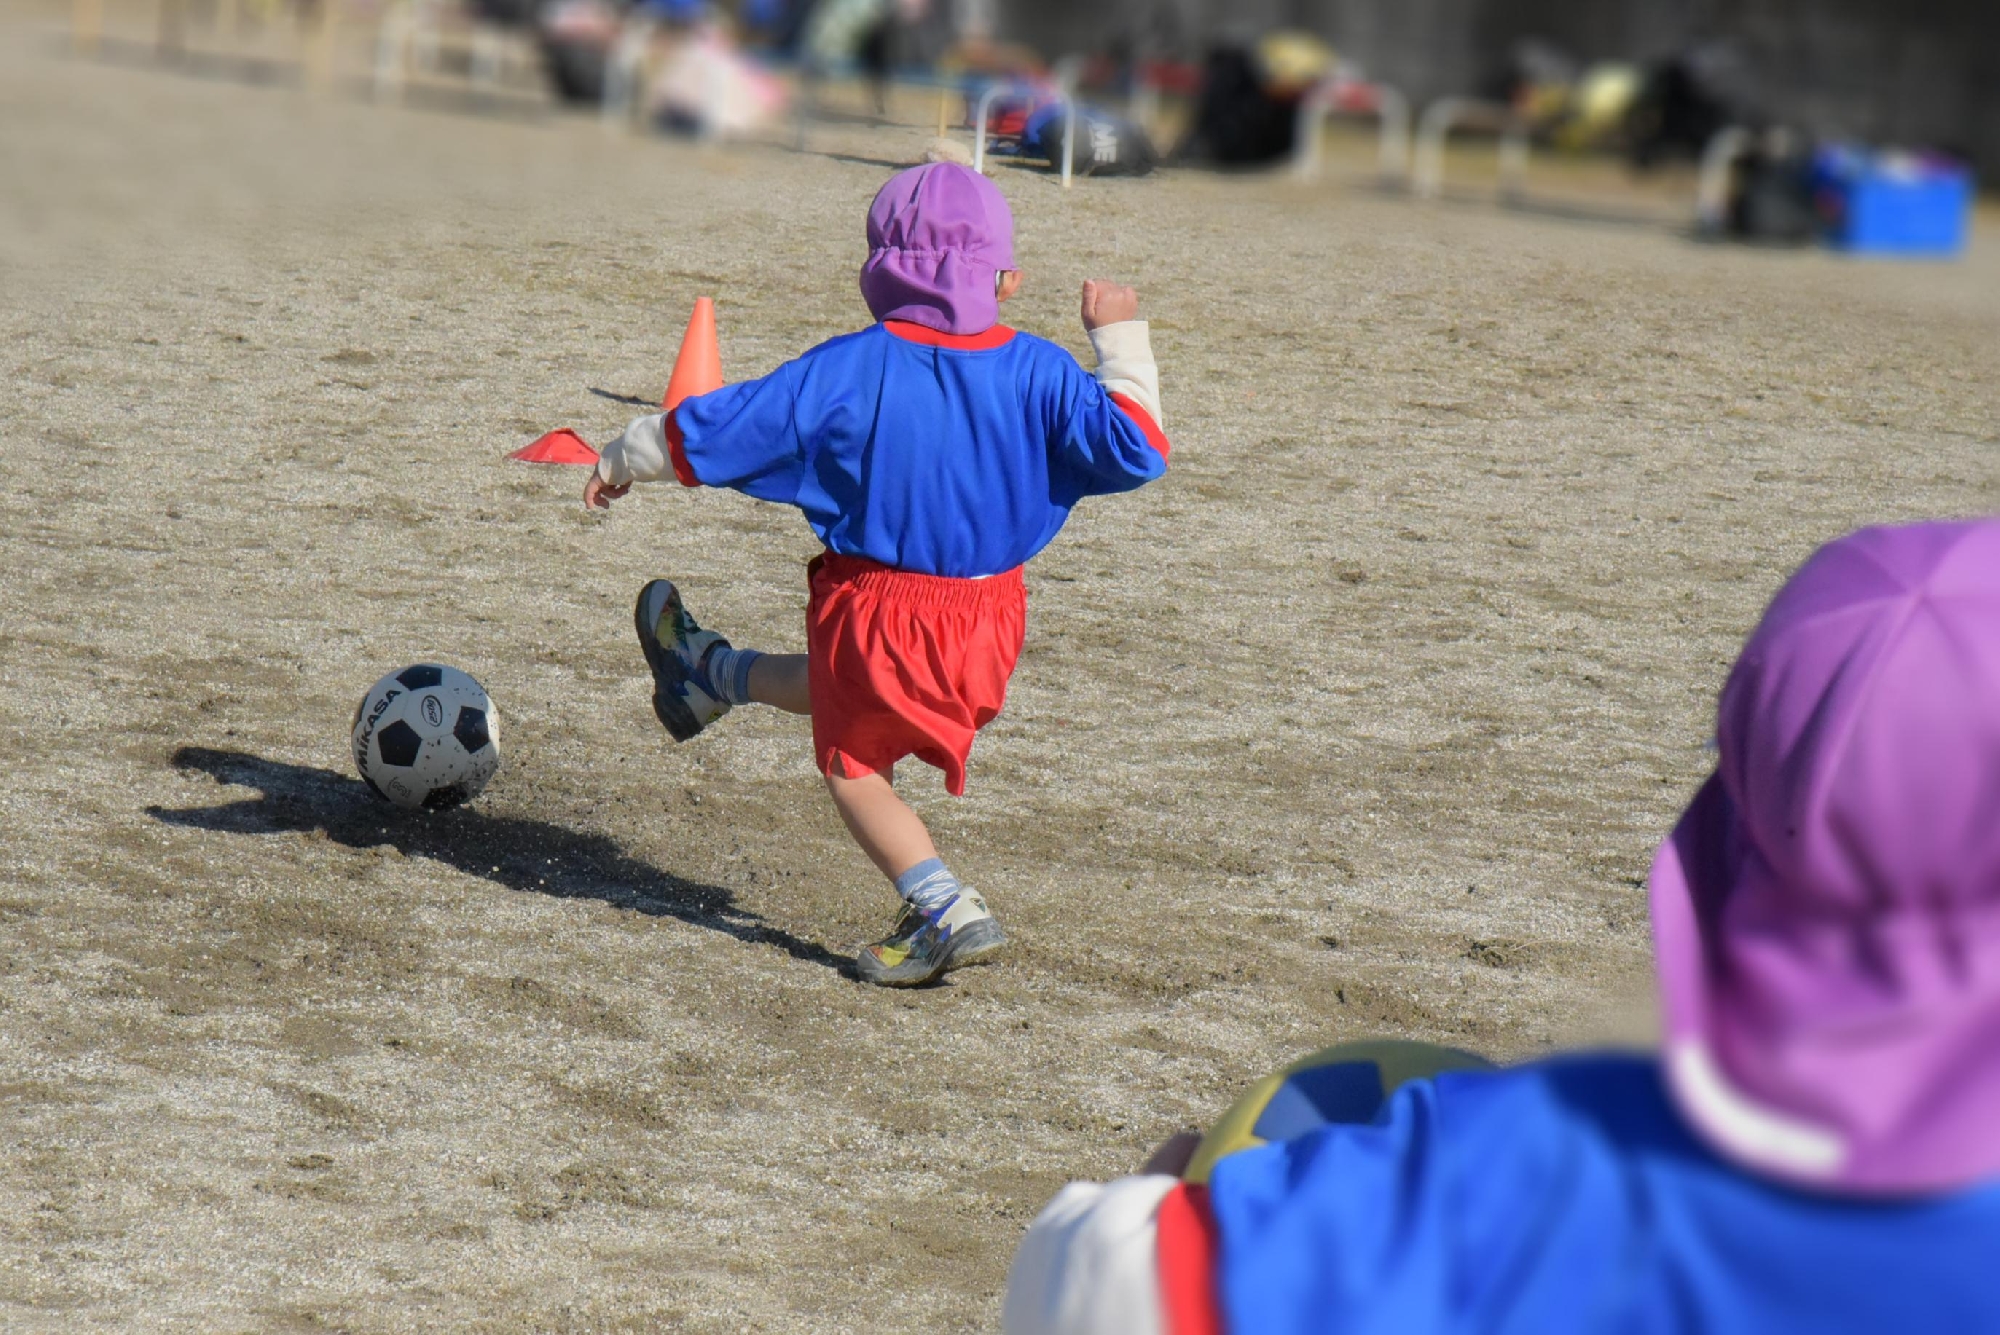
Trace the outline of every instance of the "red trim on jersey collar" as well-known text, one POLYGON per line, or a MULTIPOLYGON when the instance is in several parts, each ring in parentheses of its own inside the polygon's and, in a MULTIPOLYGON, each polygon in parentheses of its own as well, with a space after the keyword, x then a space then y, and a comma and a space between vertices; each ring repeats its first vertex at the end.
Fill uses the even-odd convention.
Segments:
POLYGON ((937 331, 913 322, 898 320, 883 321, 883 327, 892 335, 905 341, 925 346, 968 351, 991 350, 1005 345, 1015 336, 1015 330, 1006 326, 997 324, 982 332, 968 335, 956 335, 937 331))

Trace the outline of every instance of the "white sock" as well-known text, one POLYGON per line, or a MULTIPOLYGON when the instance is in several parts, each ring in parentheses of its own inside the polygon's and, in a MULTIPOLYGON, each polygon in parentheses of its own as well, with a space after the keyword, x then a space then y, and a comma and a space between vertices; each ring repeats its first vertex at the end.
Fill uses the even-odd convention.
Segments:
POLYGON ((895 880, 898 894, 921 912, 932 914, 945 906, 951 898, 962 891, 962 885, 939 858, 930 858, 909 869, 895 880))
POLYGON ((751 666, 764 655, 758 650, 733 648, 719 643, 705 655, 702 662, 702 671, 717 697, 732 705, 751 704, 748 685, 751 666))

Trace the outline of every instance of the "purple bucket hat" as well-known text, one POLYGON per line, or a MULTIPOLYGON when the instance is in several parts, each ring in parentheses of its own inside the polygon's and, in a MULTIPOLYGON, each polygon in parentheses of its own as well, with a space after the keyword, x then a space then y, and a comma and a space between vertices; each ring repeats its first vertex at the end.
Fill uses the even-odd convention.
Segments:
POLYGON ((1711 1145, 1746 1168, 1824 1190, 1874 1196, 1946 1191, 2000 1175, 2000 520, 1869 529, 1824 546, 1778 592, 1720 695, 1717 768, 1654 861, 1650 889, 1666 1028, 1666 1071, 1678 1106, 1711 1145))
POLYGON ((941 162, 912 168, 895 175, 878 193, 867 216, 867 237, 871 253, 860 274, 861 292, 877 321, 904 320, 947 334, 979 334, 998 322, 995 274, 1014 268, 1012 215, 1004 198, 993 184, 968 168, 941 162))

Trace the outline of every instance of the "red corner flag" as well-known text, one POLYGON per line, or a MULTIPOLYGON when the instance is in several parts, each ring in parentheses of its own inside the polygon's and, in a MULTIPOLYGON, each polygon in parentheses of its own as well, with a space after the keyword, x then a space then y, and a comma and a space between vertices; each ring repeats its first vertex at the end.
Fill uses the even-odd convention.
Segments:
POLYGON ((722 386, 723 380, 713 301, 708 297, 699 297, 696 302, 662 402, 663 409, 671 411, 687 398, 707 393, 722 386))

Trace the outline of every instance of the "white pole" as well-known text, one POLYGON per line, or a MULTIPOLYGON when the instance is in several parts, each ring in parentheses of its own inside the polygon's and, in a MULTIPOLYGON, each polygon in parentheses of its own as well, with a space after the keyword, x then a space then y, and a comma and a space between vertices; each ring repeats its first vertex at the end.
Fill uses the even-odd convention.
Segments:
POLYGON ((504 60, 504 40, 498 30, 483 22, 474 24, 470 45, 470 75, 474 88, 489 96, 500 85, 504 60))
POLYGON ((1698 230, 1711 236, 1722 231, 1726 220, 1729 190, 1729 174, 1736 159, 1751 145, 1752 137, 1750 130, 1740 126, 1729 126, 1717 132, 1708 142, 1701 156, 1697 187, 1696 214, 1698 230))
POLYGON ((1428 106, 1419 120, 1415 138, 1413 180, 1416 193, 1422 198, 1434 198, 1441 193, 1443 180, 1443 145, 1450 126, 1464 104, 1464 99, 1445 98, 1428 106))
POLYGON ((637 98, 644 57, 652 36, 652 25, 644 20, 630 19, 624 24, 607 60, 601 116, 606 130, 615 131, 629 126, 637 98))
POLYGON ((438 66, 441 43, 441 27, 435 0, 416 0, 412 44, 417 68, 428 73, 435 72, 438 66))
POLYGON ((1444 98, 1427 107, 1419 122, 1415 144, 1414 186, 1421 197, 1436 198, 1442 193, 1444 177, 1444 146, 1451 129, 1458 124, 1475 118, 1498 124, 1502 129, 1501 153, 1502 189, 1506 191, 1505 177, 1509 170, 1524 169, 1526 154, 1525 128, 1514 111, 1503 104, 1464 98, 1444 98))
POLYGON ((384 15, 377 36, 374 76, 374 94, 377 99, 391 101, 401 98, 406 81, 414 22, 408 0, 394 0, 384 15))
POLYGON ((1379 123, 1378 170, 1384 184, 1407 183, 1409 172, 1410 113, 1408 101, 1399 90, 1391 86, 1377 84, 1376 88, 1379 123))
POLYGON ((1295 123, 1295 146, 1294 173, 1299 180, 1310 181, 1316 179, 1320 170, 1320 141, 1323 125, 1330 111, 1338 74, 1312 86, 1301 99, 1295 123))
POLYGON ((1526 173, 1529 155, 1529 136, 1525 120, 1518 115, 1510 112, 1500 140, 1498 152, 1498 176, 1500 197, 1505 203, 1518 203, 1524 197, 1526 173))
POLYGON ((1064 112, 1064 130, 1062 150, 1061 185, 1064 190, 1071 189, 1076 127, 1076 109, 1074 99, 1066 92, 1062 96, 1064 112))
POLYGON ((728 73, 723 52, 721 33, 705 29, 696 39, 707 47, 707 62, 703 71, 703 102, 699 133, 701 143, 712 145, 720 140, 728 91, 728 73))
POLYGON ((1062 189, 1069 190, 1072 184, 1076 126, 1076 109, 1075 90, 1084 66, 1084 56, 1072 54, 1058 61, 1053 72, 1058 95, 1064 114, 1063 156, 1060 173, 1062 189))
POLYGON ((975 147, 973 165, 974 171, 984 175, 988 119, 992 105, 1002 93, 1010 89, 1010 84, 996 83, 987 88, 982 94, 977 105, 975 116, 975 147))

